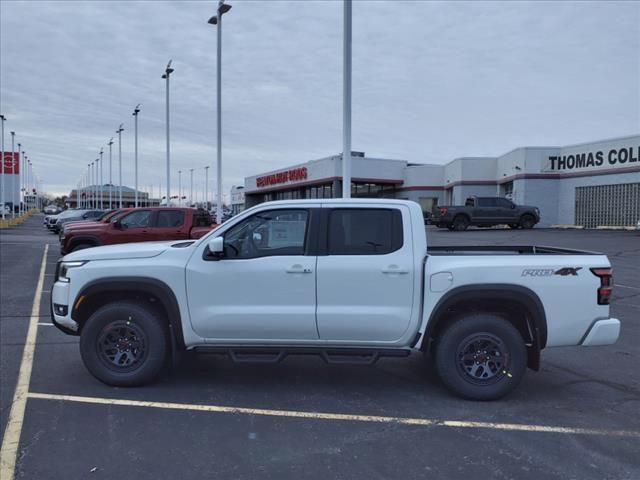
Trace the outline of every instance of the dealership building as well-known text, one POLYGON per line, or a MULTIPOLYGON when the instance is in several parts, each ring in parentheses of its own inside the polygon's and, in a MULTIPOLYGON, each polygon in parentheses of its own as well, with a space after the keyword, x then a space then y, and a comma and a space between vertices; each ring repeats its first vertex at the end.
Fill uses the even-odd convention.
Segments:
MULTIPOLYGON (((549 147, 520 147, 497 157, 461 157, 442 164, 422 164, 394 159, 371 158, 360 152, 352 152, 352 197, 373 197, 406 199, 418 202, 426 212, 437 205, 463 204, 468 196, 499 196, 509 198, 517 204, 537 206, 541 212, 540 226, 565 225, 580 225, 590 228, 600 226, 635 226, 640 219, 640 135, 635 135, 574 145, 549 147)), ((232 188, 231 195, 236 201, 235 211, 266 201, 288 199, 336 198, 342 195, 342 160, 340 154, 294 165, 281 169, 245 178, 245 185, 232 188)))

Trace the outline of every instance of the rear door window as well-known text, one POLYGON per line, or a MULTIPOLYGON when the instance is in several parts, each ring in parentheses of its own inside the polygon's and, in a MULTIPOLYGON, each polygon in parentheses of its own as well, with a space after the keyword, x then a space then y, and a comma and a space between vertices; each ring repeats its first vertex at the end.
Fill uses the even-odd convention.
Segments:
POLYGON ((157 217, 156 226, 158 228, 173 228, 182 226, 184 223, 184 219, 185 215, 184 211, 174 210, 160 210, 157 217))
POLYGON ((328 255, 381 255, 390 253, 401 248, 403 244, 403 233, 401 212, 396 209, 333 209, 329 215, 328 242, 328 255))

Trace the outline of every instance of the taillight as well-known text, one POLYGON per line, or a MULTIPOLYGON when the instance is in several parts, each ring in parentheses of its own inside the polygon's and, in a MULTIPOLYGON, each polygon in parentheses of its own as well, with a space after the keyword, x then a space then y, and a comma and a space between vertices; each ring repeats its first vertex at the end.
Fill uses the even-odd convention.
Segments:
POLYGON ((600 286, 597 290, 597 303, 600 305, 610 305, 610 298, 612 294, 613 281, 612 276, 612 268, 590 268, 591 272, 595 275, 600 278, 600 286))
POLYGON ((447 208, 442 208, 444 207, 440 208, 439 207, 439 212, 441 216, 444 216, 447 212, 447 208))

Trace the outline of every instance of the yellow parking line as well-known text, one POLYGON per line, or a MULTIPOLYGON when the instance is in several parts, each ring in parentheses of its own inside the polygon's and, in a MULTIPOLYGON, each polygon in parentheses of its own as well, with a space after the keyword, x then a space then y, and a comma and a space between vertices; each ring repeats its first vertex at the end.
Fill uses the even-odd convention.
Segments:
POLYGON ((165 409, 251 415, 326 420, 400 424, 405 425, 459 428, 491 429, 498 430, 553 433, 585 435, 599 435, 640 438, 640 431, 581 428, 539 425, 465 421, 366 415, 313 412, 263 409, 210 405, 130 400, 124 399, 52 394, 29 392, 28 398, 93 404, 127 406, 165 409))
POLYGON ((0 450, 0 477, 4 480, 9 480, 13 479, 15 469, 16 457, 20 439, 32 369, 40 310, 40 305, 46 266, 46 261, 49 244, 45 245, 40 271, 33 302, 31 314, 16 386, 11 407, 0 450))

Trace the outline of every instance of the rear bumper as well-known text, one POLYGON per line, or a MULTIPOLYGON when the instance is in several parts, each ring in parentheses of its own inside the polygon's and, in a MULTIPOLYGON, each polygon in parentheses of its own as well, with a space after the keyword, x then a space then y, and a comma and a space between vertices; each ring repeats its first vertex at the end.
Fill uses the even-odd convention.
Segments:
POLYGON ((605 319, 598 320, 592 324, 581 343, 582 346, 593 346, 614 344, 618 340, 620 329, 620 320, 613 318, 605 319))

